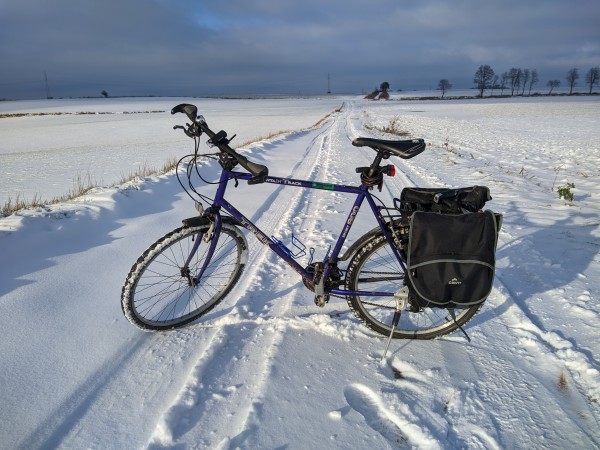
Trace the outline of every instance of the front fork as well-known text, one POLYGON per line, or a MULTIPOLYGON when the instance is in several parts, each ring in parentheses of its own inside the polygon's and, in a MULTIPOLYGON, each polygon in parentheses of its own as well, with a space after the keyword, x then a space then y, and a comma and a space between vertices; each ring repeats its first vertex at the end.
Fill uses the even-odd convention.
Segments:
POLYGON ((218 242, 222 227, 222 220, 220 215, 218 212, 212 216, 213 218, 207 231, 199 234, 198 238, 196 239, 184 266, 180 268, 181 276, 188 280, 188 285, 192 287, 197 287, 212 259, 218 242), (202 266, 196 275, 194 276, 191 272, 189 265, 191 261, 196 254, 202 242, 205 242, 209 244, 202 266))

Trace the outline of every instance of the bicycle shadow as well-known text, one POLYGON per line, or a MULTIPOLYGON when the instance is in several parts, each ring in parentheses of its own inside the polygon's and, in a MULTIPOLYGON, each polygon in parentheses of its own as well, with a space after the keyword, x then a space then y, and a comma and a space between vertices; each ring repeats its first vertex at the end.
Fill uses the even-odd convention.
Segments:
MULTIPOLYGON (((507 242, 500 242, 497 251, 496 283, 502 283, 510 295, 503 303, 491 310, 484 310, 477 318, 482 321, 490 319, 507 311, 513 301, 519 306, 531 322, 542 331, 548 331, 543 319, 531 308, 531 302, 541 295, 556 290, 561 290, 574 281, 587 278, 584 273, 593 262, 600 251, 600 239, 592 234, 600 223, 599 214, 585 213, 574 209, 568 212, 564 218, 560 218, 548 225, 536 223, 530 219, 526 211, 523 211, 512 201, 504 216, 504 225, 517 237, 507 242)), ((548 221, 548 214, 541 221, 548 221)))

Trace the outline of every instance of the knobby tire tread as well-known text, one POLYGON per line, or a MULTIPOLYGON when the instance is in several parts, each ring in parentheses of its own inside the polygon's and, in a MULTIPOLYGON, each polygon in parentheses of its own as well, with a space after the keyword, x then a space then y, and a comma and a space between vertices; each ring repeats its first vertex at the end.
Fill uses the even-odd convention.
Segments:
MULTIPOLYGON (((173 247, 185 239, 208 230, 208 225, 189 227, 184 226, 176 229, 166 234, 145 250, 133 265, 128 274, 121 293, 121 307, 126 318, 135 326, 145 331, 163 331, 182 327, 196 320, 209 312, 219 304, 229 293, 239 280, 244 270, 247 259, 248 246, 245 237, 238 228, 224 223, 221 236, 228 236, 235 245, 233 249, 237 251, 237 257, 236 266, 232 271, 227 283, 223 289, 205 305, 197 308, 180 320, 173 319, 168 325, 161 324, 146 320, 139 314, 135 305, 136 291, 139 282, 153 262, 162 256, 169 260, 168 253, 173 251, 173 247)), ((211 262, 218 262, 216 254, 211 262)), ((202 253, 203 249, 199 249, 197 253, 202 253)), ((221 260, 227 255, 220 255, 221 260)))

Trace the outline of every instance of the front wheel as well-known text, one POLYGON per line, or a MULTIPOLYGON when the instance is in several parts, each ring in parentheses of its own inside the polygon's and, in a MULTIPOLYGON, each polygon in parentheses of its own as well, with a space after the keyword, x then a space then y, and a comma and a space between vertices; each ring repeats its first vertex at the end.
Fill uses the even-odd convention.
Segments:
MULTIPOLYGON (((345 286, 346 290, 359 291, 397 293, 404 285, 404 274, 396 257, 384 236, 380 235, 370 241, 356 253, 350 262, 346 273, 345 286)), ((410 305, 401 312, 400 320, 393 334, 393 338, 414 339, 430 339, 451 333, 469 321, 480 309, 481 303, 467 308, 456 310, 456 321, 452 318, 447 309, 439 308, 422 308, 417 311, 413 311, 410 305)), ((393 296, 368 296, 348 295, 347 300, 350 307, 357 317, 369 328, 385 336, 389 336, 396 303, 393 296)))
POLYGON ((238 228, 227 224, 223 224, 213 255, 200 280, 193 279, 204 264, 210 245, 202 239, 210 226, 181 227, 169 233, 150 246, 138 259, 129 272, 122 290, 122 310, 127 319, 133 324, 146 331, 166 330, 180 327, 193 321, 210 311, 227 295, 238 280, 247 261, 248 247, 245 237, 238 228))

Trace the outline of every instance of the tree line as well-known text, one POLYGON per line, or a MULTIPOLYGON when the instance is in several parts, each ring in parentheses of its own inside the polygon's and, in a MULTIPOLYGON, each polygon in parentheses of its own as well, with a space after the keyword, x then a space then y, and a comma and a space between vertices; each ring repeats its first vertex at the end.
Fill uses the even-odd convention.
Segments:
MULTIPOLYGON (((532 88, 539 82, 539 76, 536 69, 532 69, 512 68, 498 76, 489 65, 481 65, 476 71, 473 82, 479 91, 479 97, 483 97, 484 91, 487 89, 491 90, 491 96, 494 96, 494 90, 500 90, 500 96, 504 96, 504 91, 510 90, 510 96, 518 95, 525 96, 525 91, 527 91, 527 95, 531 95, 532 88)), ((589 85, 589 94, 591 95, 594 87, 600 83, 600 67, 596 66, 589 69, 585 76, 586 84, 589 85)), ((389 99, 389 84, 387 80, 365 97, 367 99, 389 99)), ((573 95, 573 90, 576 85, 579 78, 579 69, 573 68, 567 72, 566 79, 569 90, 569 95, 573 95)), ((452 88, 452 84, 446 79, 441 79, 438 84, 438 90, 440 90, 444 99, 446 92, 452 88)), ((553 90, 560 86, 560 80, 549 80, 546 85, 549 89, 548 95, 551 95, 553 90)))
MULTIPOLYGON (((482 97, 486 89, 491 89, 491 96, 495 89, 499 89, 502 97, 505 90, 510 90, 510 95, 525 95, 525 90, 530 96, 533 86, 539 82, 539 76, 536 69, 531 69, 512 68, 498 76, 489 65, 481 65, 477 70, 474 77, 474 83, 479 92, 479 96, 482 97)), ((592 94, 594 86, 599 84, 600 80, 600 67, 592 67, 587 72, 585 78, 586 82, 589 86, 589 94, 592 94)), ((577 68, 572 68, 567 72, 566 79, 569 90, 569 95, 572 95, 573 89, 577 84, 579 77, 579 72, 577 68)), ((549 89, 548 94, 551 94, 554 89, 560 86, 560 80, 549 80, 546 85, 549 89)), ((447 80, 444 79, 439 81, 439 88, 442 92, 442 96, 451 86, 447 80)))

